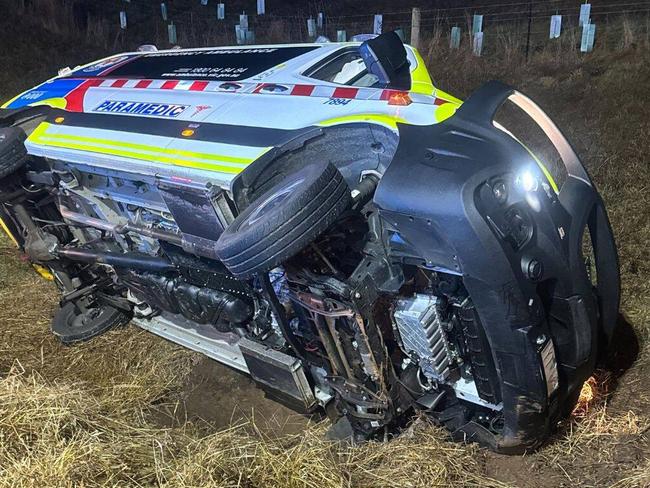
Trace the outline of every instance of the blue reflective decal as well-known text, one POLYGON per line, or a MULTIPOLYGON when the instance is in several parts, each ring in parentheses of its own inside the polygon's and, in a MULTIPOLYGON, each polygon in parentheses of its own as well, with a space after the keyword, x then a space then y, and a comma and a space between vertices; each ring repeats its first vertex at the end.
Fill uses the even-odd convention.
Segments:
POLYGON ((41 101, 53 98, 62 98, 83 83, 86 80, 80 79, 58 79, 46 82, 24 93, 5 108, 14 109, 24 107, 41 101))

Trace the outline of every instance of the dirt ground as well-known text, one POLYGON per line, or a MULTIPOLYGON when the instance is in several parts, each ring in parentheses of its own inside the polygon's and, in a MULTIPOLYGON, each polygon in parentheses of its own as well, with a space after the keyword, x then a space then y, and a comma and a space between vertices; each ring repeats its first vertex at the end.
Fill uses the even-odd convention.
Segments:
MULTIPOLYGON (((487 79, 503 79, 533 97, 558 123, 574 143, 604 197, 619 245, 623 292, 621 314, 612 354, 595 377, 590 399, 572 419, 559 427, 557 434, 538 452, 524 456, 508 457, 448 442, 444 433, 430 426, 416 427, 403 438, 388 443, 357 448, 333 447, 323 441, 321 427, 268 400, 248 379, 216 363, 129 326, 77 347, 62 347, 48 333, 48 323, 57 301, 52 285, 39 279, 7 239, 0 239, 0 486, 309 486, 478 486, 557 487, 650 486, 650 261, 647 256, 650 233, 650 59, 647 50, 634 49, 583 58, 550 56, 518 68, 473 60, 450 70, 449 59, 429 53, 430 67, 437 84, 455 94, 465 96, 487 79)), ((30 84, 25 79, 11 82, 11 89, 30 84)), ((1 99, 10 95, 0 86, 1 99)))
POLYGON ((309 424, 309 419, 267 398, 249 377, 202 356, 193 367, 181 396, 184 400, 179 406, 180 410, 163 412, 168 417, 161 416, 160 420, 181 423, 187 420, 205 422, 204 428, 210 430, 227 428, 234 424, 238 424, 248 419, 257 417, 261 422, 256 423, 271 434, 298 434, 309 424))

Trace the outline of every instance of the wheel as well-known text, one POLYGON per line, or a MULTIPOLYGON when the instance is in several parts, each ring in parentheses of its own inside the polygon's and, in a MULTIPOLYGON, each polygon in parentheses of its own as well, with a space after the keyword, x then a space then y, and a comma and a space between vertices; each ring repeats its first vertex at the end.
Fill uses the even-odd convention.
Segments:
POLYGON ((328 163, 316 163, 308 165, 284 178, 247 207, 226 229, 217 242, 215 251, 226 267, 237 277, 245 278, 257 273, 270 270, 302 250, 324 231, 344 212, 351 202, 350 190, 343 177, 335 167, 328 163))
POLYGON ((24 166, 27 160, 27 152, 25 148, 24 143, 26 136, 25 132, 21 129, 17 127, 7 127, 5 128, 0 128, 0 179, 10 175, 24 166))
POLYGON ((88 340, 101 334, 116 326, 125 325, 131 319, 126 312, 105 304, 95 303, 85 306, 79 302, 75 303, 70 302, 59 308, 54 317, 51 326, 52 333, 63 343, 67 345, 88 340))

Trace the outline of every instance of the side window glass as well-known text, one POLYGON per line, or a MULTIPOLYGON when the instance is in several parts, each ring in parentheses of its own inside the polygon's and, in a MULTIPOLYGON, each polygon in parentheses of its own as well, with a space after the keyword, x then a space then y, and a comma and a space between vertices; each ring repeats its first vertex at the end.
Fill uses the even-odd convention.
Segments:
POLYGON ((366 71, 352 83, 352 86, 361 87, 375 87, 379 80, 377 76, 366 71))
POLYGON ((335 57, 313 71, 305 73, 308 76, 323 81, 351 86, 370 87, 374 86, 378 81, 377 77, 367 72, 367 70, 362 58, 357 50, 350 50, 335 57))
POLYGON ((366 66, 361 58, 356 58, 349 61, 342 65, 339 71, 337 72, 332 81, 336 83, 346 84, 348 83, 366 70, 366 66))

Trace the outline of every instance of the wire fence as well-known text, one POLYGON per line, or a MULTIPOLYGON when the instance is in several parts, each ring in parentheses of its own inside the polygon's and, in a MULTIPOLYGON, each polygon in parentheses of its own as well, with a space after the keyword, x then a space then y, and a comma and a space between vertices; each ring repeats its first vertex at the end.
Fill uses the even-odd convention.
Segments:
MULTIPOLYGON (((204 6, 200 0, 109 0, 95 1, 73 0, 17 0, 19 8, 32 15, 49 14, 51 27, 63 30, 73 30, 90 41, 100 44, 108 49, 121 50, 134 49, 138 44, 153 43, 160 47, 168 47, 175 43, 185 47, 237 44, 235 25, 240 24, 240 14, 246 12, 248 27, 256 43, 313 41, 317 35, 336 40, 340 31, 345 31, 347 39, 356 34, 373 32, 376 14, 382 14, 382 31, 399 29, 407 41, 411 39, 413 8, 360 13, 348 2, 349 8, 336 10, 328 6, 329 2, 313 2, 290 13, 267 6, 265 15, 256 15, 256 0, 208 0, 204 6), (317 19, 320 12, 323 20, 310 37, 308 19, 317 19), (225 4, 225 19, 217 20, 217 3, 225 4), (170 24, 176 33, 176 39, 169 39, 170 24), (120 26, 120 12, 124 12, 125 25, 120 26)), ((549 45, 561 43, 579 48, 581 37, 579 22, 581 3, 575 0, 551 0, 540 2, 526 1, 498 2, 441 8, 419 8, 419 45, 430 48, 436 42, 438 48, 449 45, 452 26, 460 28, 462 44, 471 48, 473 39, 473 15, 482 15, 482 52, 489 53, 504 49, 532 52, 549 45), (550 20, 553 15, 562 15, 561 39, 549 39, 550 20)), ((596 49, 615 45, 650 44, 650 0, 627 1, 593 0, 590 4, 589 22, 596 25, 596 49)))

